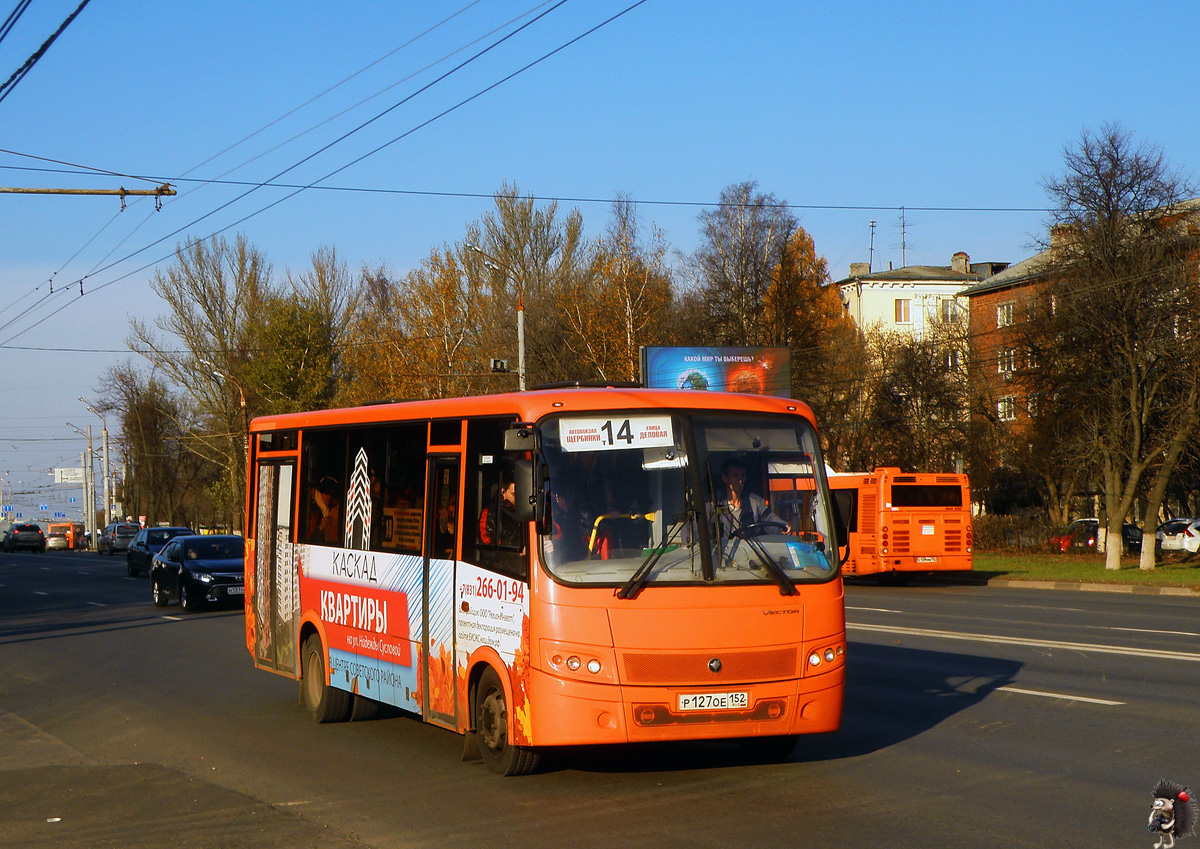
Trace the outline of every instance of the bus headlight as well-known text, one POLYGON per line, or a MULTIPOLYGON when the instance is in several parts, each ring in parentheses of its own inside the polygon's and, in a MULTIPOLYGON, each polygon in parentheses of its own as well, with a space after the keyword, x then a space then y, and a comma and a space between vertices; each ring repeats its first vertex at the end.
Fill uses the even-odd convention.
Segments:
POLYGON ((541 655, 546 671, 582 681, 610 683, 616 683, 616 658, 611 648, 561 642, 550 640, 541 640, 541 655))

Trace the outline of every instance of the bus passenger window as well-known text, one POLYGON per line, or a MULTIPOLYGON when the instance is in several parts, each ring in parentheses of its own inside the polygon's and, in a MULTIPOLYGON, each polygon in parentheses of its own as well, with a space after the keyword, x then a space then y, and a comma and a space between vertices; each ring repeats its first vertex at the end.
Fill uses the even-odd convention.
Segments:
POLYGON ((528 549, 529 522, 517 522, 515 514, 515 490, 511 459, 503 450, 504 431, 511 425, 512 418, 468 420, 468 459, 463 550, 464 559, 483 567, 516 578, 527 579, 529 572, 528 549))
POLYGON ((426 425, 421 423, 396 426, 388 429, 383 467, 381 520, 378 538, 378 549, 413 554, 422 553, 426 464, 426 425))

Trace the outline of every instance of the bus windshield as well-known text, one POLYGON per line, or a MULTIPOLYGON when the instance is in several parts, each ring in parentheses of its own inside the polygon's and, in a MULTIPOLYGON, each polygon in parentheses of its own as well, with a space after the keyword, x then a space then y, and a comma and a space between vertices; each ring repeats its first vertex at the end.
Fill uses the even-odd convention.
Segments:
POLYGON ((564 415, 544 420, 541 427, 547 510, 540 532, 543 561, 553 577, 566 584, 613 585, 624 598, 649 585, 720 583, 776 583, 788 595, 796 583, 828 581, 838 572, 836 546, 814 430, 802 418, 734 413, 703 415, 641 412, 625 414, 604 412, 585 416, 564 415))

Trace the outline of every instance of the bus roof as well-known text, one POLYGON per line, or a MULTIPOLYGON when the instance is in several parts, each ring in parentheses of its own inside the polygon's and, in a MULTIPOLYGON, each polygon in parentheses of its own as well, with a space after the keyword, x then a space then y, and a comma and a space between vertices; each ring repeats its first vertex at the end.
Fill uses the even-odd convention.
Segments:
POLYGON ((250 432, 267 432, 297 428, 331 426, 354 423, 381 423, 414 419, 434 419, 484 415, 516 415, 521 421, 534 421, 550 413, 649 408, 678 409, 733 410, 769 413, 798 413, 813 421, 812 411, 806 403, 786 398, 738 393, 622 388, 557 388, 492 395, 386 403, 356 407, 264 416, 253 419, 250 432))

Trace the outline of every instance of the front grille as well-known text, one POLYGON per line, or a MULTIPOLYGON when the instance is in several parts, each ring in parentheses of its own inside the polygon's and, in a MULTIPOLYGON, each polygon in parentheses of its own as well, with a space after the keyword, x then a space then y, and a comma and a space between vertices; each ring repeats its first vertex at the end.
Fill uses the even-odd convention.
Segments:
POLYGON ((743 651, 716 651, 700 653, 654 653, 630 652, 622 654, 623 681, 629 684, 667 686, 682 686, 719 684, 725 682, 756 682, 788 679, 797 677, 798 661, 796 647, 743 651), (710 670, 709 663, 714 657, 722 662, 720 671, 715 673, 710 670))

